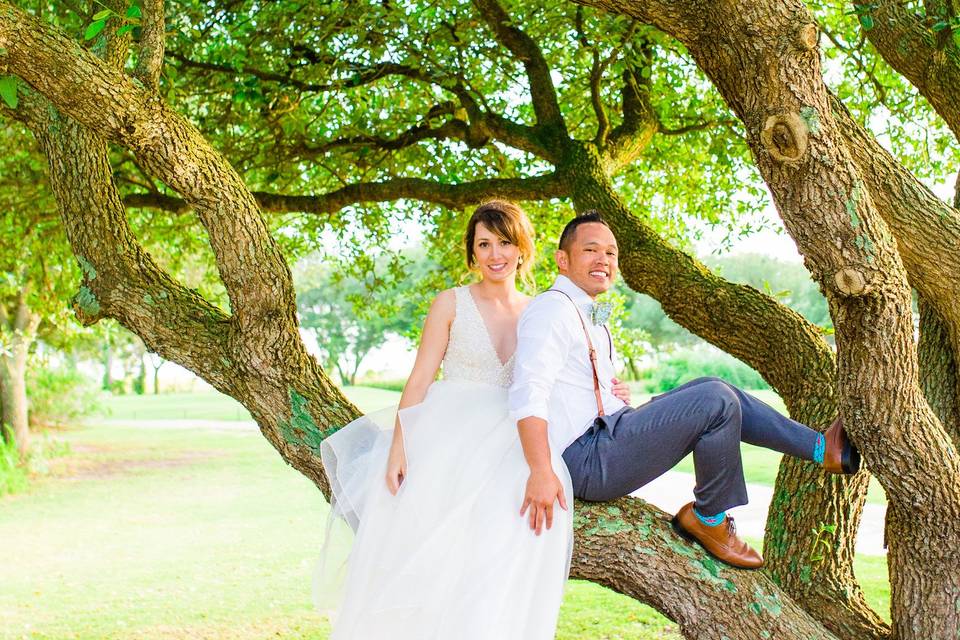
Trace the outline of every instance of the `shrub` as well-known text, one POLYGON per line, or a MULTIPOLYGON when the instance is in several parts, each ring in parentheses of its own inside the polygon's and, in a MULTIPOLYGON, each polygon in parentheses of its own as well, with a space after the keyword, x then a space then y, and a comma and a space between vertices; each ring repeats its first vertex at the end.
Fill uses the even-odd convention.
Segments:
POLYGON ((35 425, 44 426, 65 425, 98 410, 100 403, 100 393, 96 385, 76 370, 56 368, 35 368, 28 371, 27 385, 30 404, 30 422, 35 425))
POLYGON ((662 358, 653 366, 642 370, 640 377, 644 390, 648 393, 657 393, 667 391, 693 379, 706 376, 715 376, 744 389, 770 389, 768 385, 759 374, 741 361, 725 353, 714 349, 698 348, 690 348, 676 351, 662 358))

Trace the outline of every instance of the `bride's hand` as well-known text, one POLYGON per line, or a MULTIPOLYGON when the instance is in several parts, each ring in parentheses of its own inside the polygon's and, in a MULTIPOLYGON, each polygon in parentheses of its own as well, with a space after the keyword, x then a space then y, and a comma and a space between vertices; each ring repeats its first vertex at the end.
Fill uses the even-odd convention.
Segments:
POLYGON ((396 495, 407 474, 407 468, 405 452, 402 446, 393 446, 390 451, 387 463, 386 480, 387 487, 392 495, 396 495))
POLYGON ((620 381, 615 376, 612 380, 612 394, 621 400, 627 405, 631 405, 631 393, 628 385, 626 382, 620 381))
POLYGON ((550 467, 542 470, 531 471, 526 487, 523 505, 520 511, 522 517, 529 507, 529 522, 531 529, 535 531, 536 535, 540 535, 545 523, 547 530, 551 528, 553 520, 553 513, 554 503, 558 500, 561 507, 566 510, 567 506, 562 483, 550 467))

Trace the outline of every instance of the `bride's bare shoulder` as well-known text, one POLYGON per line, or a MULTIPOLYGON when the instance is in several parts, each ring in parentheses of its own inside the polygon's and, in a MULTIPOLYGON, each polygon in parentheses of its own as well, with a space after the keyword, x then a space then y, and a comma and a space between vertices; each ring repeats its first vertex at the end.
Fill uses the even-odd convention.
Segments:
POLYGON ((456 292, 454 288, 450 288, 439 292, 435 297, 430 308, 429 315, 449 320, 452 320, 456 312, 456 292))

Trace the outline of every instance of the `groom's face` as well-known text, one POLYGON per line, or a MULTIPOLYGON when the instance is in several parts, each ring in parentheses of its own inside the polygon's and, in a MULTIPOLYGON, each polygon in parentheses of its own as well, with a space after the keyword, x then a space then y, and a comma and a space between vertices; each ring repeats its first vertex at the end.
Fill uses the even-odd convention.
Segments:
POLYGON ((618 262, 618 249, 615 237, 608 227, 599 223, 585 223, 576 228, 574 236, 569 243, 568 250, 558 250, 555 255, 559 272, 591 296, 594 297, 608 290, 614 283, 617 274, 618 262))

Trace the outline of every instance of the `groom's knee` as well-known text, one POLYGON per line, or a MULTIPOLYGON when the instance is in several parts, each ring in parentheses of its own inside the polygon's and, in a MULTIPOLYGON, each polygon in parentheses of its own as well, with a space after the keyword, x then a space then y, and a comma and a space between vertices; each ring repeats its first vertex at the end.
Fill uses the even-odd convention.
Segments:
POLYGON ((741 410, 739 398, 728 383, 718 378, 711 378, 696 387, 703 395, 701 399, 708 407, 711 415, 714 419, 713 424, 725 424, 729 423, 739 426, 741 414, 741 410))

